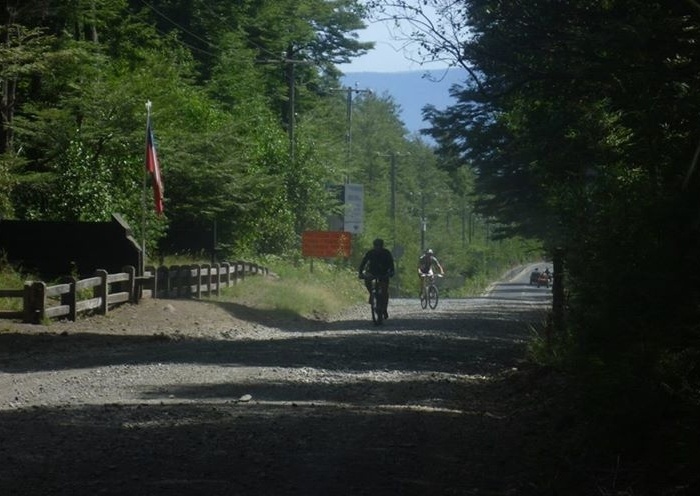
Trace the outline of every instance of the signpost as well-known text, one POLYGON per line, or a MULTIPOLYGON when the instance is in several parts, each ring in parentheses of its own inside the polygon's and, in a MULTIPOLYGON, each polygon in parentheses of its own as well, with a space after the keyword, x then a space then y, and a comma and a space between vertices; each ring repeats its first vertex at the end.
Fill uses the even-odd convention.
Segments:
MULTIPOLYGON (((303 231, 302 236, 302 256, 314 258, 349 258, 352 250, 352 235, 361 233, 363 229, 364 209, 364 190, 362 184, 346 184, 330 187, 330 191, 338 192, 338 196, 343 206, 342 217, 338 215, 329 215, 329 225, 331 230, 325 231, 303 231)), ((313 271, 313 259, 310 267, 313 271)))
POLYGON ((364 194, 363 185, 359 184, 348 184, 344 184, 344 202, 345 206, 344 219, 344 231, 354 234, 361 233, 363 229, 364 209, 364 194))

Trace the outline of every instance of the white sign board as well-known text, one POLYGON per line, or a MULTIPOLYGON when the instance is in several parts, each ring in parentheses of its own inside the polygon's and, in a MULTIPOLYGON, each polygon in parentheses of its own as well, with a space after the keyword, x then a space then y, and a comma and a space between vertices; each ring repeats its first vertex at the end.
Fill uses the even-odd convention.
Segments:
POLYGON ((364 194, 363 185, 359 184, 344 184, 344 202, 345 206, 344 219, 344 231, 354 233, 359 233, 363 231, 364 208, 364 194))

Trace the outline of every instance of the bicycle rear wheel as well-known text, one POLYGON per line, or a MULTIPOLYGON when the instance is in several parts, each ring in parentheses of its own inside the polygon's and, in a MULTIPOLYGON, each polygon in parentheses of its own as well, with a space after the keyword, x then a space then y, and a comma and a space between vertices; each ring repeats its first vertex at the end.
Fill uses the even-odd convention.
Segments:
POLYGON ((430 285, 428 289, 428 303, 431 309, 435 309, 437 307, 438 303, 438 291, 436 286, 432 285, 430 285))
POLYGON ((371 304, 372 320, 374 324, 378 325, 383 322, 383 311, 379 300, 381 299, 381 292, 375 288, 372 292, 371 304))

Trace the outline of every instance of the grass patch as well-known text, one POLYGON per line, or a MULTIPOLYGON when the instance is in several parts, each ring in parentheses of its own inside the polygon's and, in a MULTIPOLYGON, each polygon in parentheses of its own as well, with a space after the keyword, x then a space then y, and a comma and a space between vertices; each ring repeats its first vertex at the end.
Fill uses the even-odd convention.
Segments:
MULTIPOLYGON (((24 280, 21 274, 17 272, 9 265, 2 265, 0 268, 0 289, 4 289, 8 290, 15 289, 23 289, 24 284, 24 280)), ((21 311, 23 308, 23 297, 18 297, 16 298, 0 298, 0 310, 7 311, 21 311)))
POLYGON ((362 302, 366 293, 354 270, 316 262, 312 273, 309 267, 300 267, 279 261, 274 261, 270 263, 263 263, 276 275, 267 277, 247 277, 244 282, 223 290, 219 300, 232 300, 250 307, 288 312, 305 317, 326 317, 337 313, 348 307, 362 302))

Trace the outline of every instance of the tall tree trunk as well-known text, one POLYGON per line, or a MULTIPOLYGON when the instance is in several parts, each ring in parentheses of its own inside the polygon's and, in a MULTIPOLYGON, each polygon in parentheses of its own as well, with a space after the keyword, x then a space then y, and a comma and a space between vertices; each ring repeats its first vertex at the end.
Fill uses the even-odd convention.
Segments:
POLYGON ((8 78, 0 81, 2 92, 0 104, 0 155, 12 150, 13 134, 11 126, 13 117, 16 88, 16 80, 13 78, 8 78))

